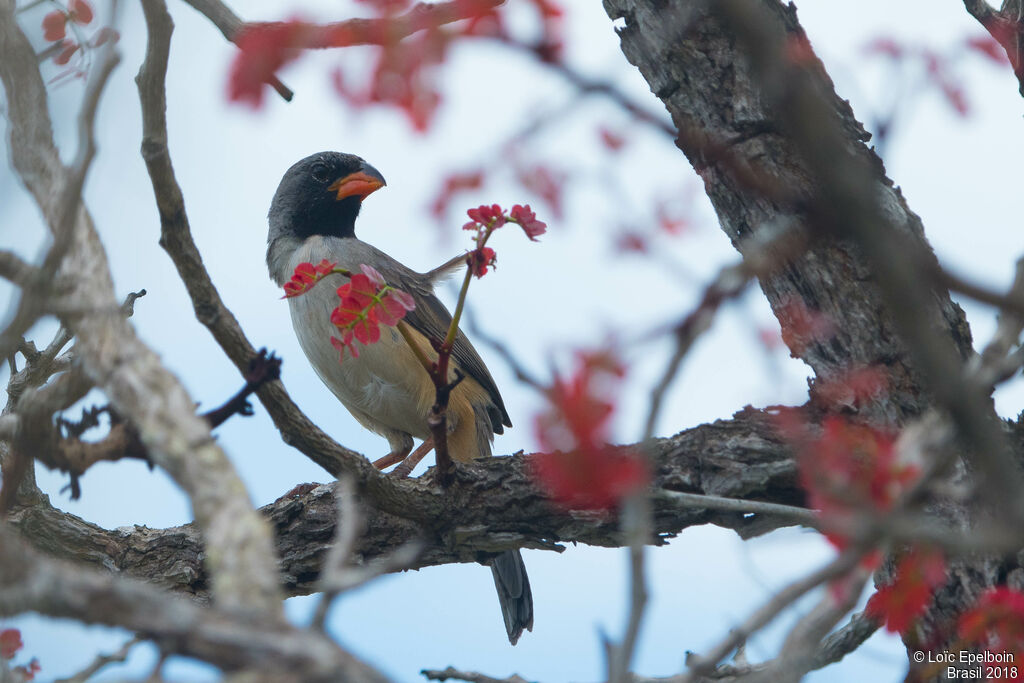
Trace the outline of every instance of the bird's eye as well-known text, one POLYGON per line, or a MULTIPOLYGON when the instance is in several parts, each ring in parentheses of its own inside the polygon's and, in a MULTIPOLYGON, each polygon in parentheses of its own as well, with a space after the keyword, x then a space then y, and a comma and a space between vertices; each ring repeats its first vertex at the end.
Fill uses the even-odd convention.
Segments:
POLYGON ((313 164, 311 174, 314 179, 319 182, 326 182, 329 178, 329 171, 327 166, 321 163, 313 164))

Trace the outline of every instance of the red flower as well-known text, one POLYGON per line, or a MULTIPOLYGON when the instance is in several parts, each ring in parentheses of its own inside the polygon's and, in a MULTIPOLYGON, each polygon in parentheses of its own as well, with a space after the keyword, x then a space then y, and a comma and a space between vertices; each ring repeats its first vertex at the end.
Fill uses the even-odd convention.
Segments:
POLYGON ((619 152, 625 144, 625 139, 621 134, 603 126, 599 130, 600 139, 605 148, 612 152, 619 152))
POLYGON ((64 65, 68 63, 73 55, 78 50, 80 46, 73 41, 65 40, 63 43, 63 48, 59 53, 54 56, 54 62, 59 65, 64 65))
POLYGON ((36 658, 34 658, 26 665, 18 666, 11 669, 11 671, 19 676, 21 681, 29 682, 35 680, 35 674, 41 670, 41 666, 36 658))
POLYGON ((357 358, 359 354, 357 346, 353 343, 355 338, 350 330, 343 337, 343 339, 339 339, 335 337, 331 336, 331 343, 341 354, 339 362, 343 361, 345 349, 348 348, 353 358, 357 358))
POLYGON ((309 28, 306 23, 296 20, 286 22, 245 27, 234 40, 240 50, 231 64, 228 93, 230 101, 245 101, 255 108, 262 106, 264 86, 280 68, 297 58, 305 36, 309 28))
POLYGON ((535 454, 531 459, 534 475, 548 493, 551 498, 571 509, 605 510, 614 508, 623 498, 637 491, 645 486, 649 478, 646 467, 636 454, 626 449, 610 446, 604 446, 596 449, 535 454))
POLYGON ((571 508, 594 509, 608 509, 617 505, 620 500, 645 486, 649 477, 644 461, 635 453, 628 449, 607 445, 607 438, 615 405, 606 398, 617 393, 625 368, 609 353, 581 354, 577 356, 575 373, 567 380, 557 377, 548 392, 551 408, 535 418, 535 430, 540 447, 550 452, 535 455, 531 460, 535 478, 553 499, 571 508))
POLYGON ((454 173, 446 177, 441 190, 431 205, 431 212, 438 221, 443 218, 454 197, 458 193, 480 188, 483 183, 485 173, 481 170, 471 172, 461 173, 454 173))
POLYGON ((815 399, 824 401, 828 406, 833 408, 838 406, 849 407, 861 406, 884 392, 887 385, 887 376, 882 368, 875 366, 859 368, 824 379, 816 380, 813 385, 812 395, 815 399))
POLYGON ((1001 65, 1009 62, 1006 52, 999 43, 990 35, 969 38, 965 42, 965 46, 969 49, 976 52, 994 62, 1001 65))
POLYGON ((781 325, 783 342, 798 356, 812 343, 822 343, 835 335, 835 323, 824 313, 810 309, 800 299, 790 299, 783 303, 774 311, 781 325))
POLYGON ((337 293, 342 302, 339 307, 356 312, 362 312, 373 303, 379 287, 371 281, 365 273, 358 273, 351 276, 349 282, 338 288, 337 293))
POLYGON ((867 54, 872 55, 879 54, 894 59, 900 59, 905 54, 905 49, 903 45, 891 38, 877 38, 864 46, 863 51, 867 54))
POLYGON ((563 43, 561 21, 564 13, 561 7, 550 0, 532 0, 540 15, 542 22, 542 36, 535 47, 535 51, 539 58, 547 62, 554 62, 560 59, 563 48, 563 43))
POLYGON ((16 629, 4 629, 0 631, 0 658, 7 660, 12 659, 15 655, 23 646, 20 630, 16 629))
POLYGON ((679 235, 684 233, 691 229, 692 225, 690 220, 684 216, 678 215, 673 215, 667 202, 659 201, 656 207, 656 217, 659 229, 665 233, 671 235, 679 235))
POLYGON ((1005 586, 998 586, 988 590, 980 597, 974 607, 961 615, 959 622, 959 633, 961 638, 967 642, 996 650, 1008 650, 1016 653, 1024 653, 1024 593, 1005 586))
POLYGON ((644 235, 634 230, 626 228, 618 236, 616 240, 616 247, 623 252, 632 252, 642 254, 647 253, 648 249, 647 241, 644 235))
POLYGON ((381 336, 379 325, 395 326, 410 310, 415 309, 415 301, 411 295, 388 285, 381 274, 370 266, 364 264, 360 266, 362 272, 352 275, 349 281, 338 288, 337 293, 341 303, 331 312, 330 322, 342 333, 342 339, 332 338, 332 344, 343 354, 347 347, 354 358, 358 356, 358 350, 353 341, 366 345, 378 342, 381 336))
POLYGON ((55 10, 45 15, 43 19, 42 24, 44 31, 44 39, 50 42, 62 41, 66 34, 66 25, 67 17, 62 10, 55 10))
POLYGON ((488 272, 488 266, 496 266, 496 254, 494 250, 488 247, 483 247, 470 252, 467 256, 467 263, 472 272, 476 277, 480 278, 488 272))
POLYGON ((76 23, 83 25, 89 24, 93 18, 93 11, 87 0, 70 0, 68 7, 70 13, 69 17, 76 23))
POLYGON ((307 262, 299 264, 295 269, 291 278, 283 287, 285 293, 282 298, 291 298, 305 293, 328 274, 332 273, 336 265, 324 259, 316 267, 307 262))
MULTIPOLYGON (((839 417, 829 417, 824 420, 822 434, 812 439, 803 434, 797 410, 779 413, 780 428, 787 437, 800 442, 798 451, 801 483, 808 493, 810 506, 819 510, 823 518, 841 521, 865 510, 887 511, 900 494, 919 474, 916 467, 898 462, 893 445, 893 436, 865 426, 852 424, 839 417)), ((833 531, 824 534, 836 547, 845 548, 848 539, 833 531)))
POLYGON ((887 630, 896 633, 904 633, 925 610, 937 588, 946 583, 946 565, 942 554, 936 551, 914 548, 900 560, 892 583, 882 587, 869 599, 865 610, 868 616, 880 621, 884 621, 887 630))
POLYGON ((98 47, 109 41, 115 43, 119 41, 120 35, 117 30, 107 27, 103 27, 94 35, 90 42, 91 47, 98 47))
POLYGON ((530 240, 537 241, 537 237, 546 232, 546 224, 536 219, 535 213, 531 210, 529 205, 522 206, 517 204, 512 207, 510 214, 510 220, 520 225, 530 240))
MULTIPOLYGON (((354 107, 361 108, 373 104, 385 104, 395 106, 403 111, 417 132, 424 132, 429 126, 442 98, 436 83, 437 66, 444 60, 449 43, 462 32, 424 23, 417 32, 402 39, 397 39, 389 28, 391 23, 400 20, 395 14, 407 5, 400 0, 374 0, 370 3, 380 22, 369 31, 363 31, 362 41, 378 45, 375 63, 370 71, 370 80, 362 87, 349 87, 340 70, 335 71, 334 80, 337 92, 354 107)), ((335 32, 332 38, 344 40, 348 43, 354 42, 348 32, 335 32)))
POLYGON ((520 168, 517 173, 518 180, 524 187, 538 196, 547 203, 555 217, 560 219, 563 214, 563 197, 564 185, 567 177, 565 173, 555 171, 544 165, 539 165, 529 168, 520 168))
POLYGON ((462 229, 469 230, 475 230, 479 228, 486 228, 495 229, 504 225, 507 219, 502 208, 497 203, 490 206, 482 205, 474 209, 468 209, 467 214, 471 221, 465 224, 462 229))
POLYGON ((399 320, 403 318, 408 311, 414 310, 415 306, 415 302, 412 296, 404 291, 392 289, 382 300, 380 307, 378 309, 378 317, 381 323, 390 326, 396 325, 399 320))

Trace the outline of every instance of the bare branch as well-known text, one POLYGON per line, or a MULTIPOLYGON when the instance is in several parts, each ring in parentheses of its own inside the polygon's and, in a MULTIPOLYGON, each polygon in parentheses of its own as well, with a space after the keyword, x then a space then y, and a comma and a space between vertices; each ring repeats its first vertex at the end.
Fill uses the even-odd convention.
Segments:
POLYGON ((660 411, 667 391, 680 368, 684 358, 700 335, 710 327, 716 313, 723 303, 740 295, 753 277, 765 278, 791 258, 802 252, 805 247, 804 239, 787 227, 781 229, 769 230, 753 239, 743 249, 745 255, 742 262, 722 268, 711 284, 707 286, 700 302, 673 330, 675 348, 662 376, 651 392, 650 404, 643 434, 643 441, 653 437, 660 411))
POLYGON ((697 677, 710 673, 717 663, 752 635, 775 618, 780 612, 802 596, 826 582, 844 575, 854 568, 862 555, 862 551, 855 549, 848 549, 822 568, 801 579, 794 582, 777 593, 764 605, 756 611, 742 624, 730 631, 729 635, 715 646, 705 655, 692 655, 687 658, 687 664, 691 669, 685 680, 693 680, 697 677))
MULTIPOLYGON (((32 48, 14 19, 13 1, 0 2, 0 75, 6 91, 11 124, 10 147, 16 168, 38 203, 55 240, 55 248, 67 249, 54 278, 53 292, 61 294, 52 304, 64 312, 63 321, 76 336, 76 353, 84 373, 104 391, 118 412, 134 426, 154 461, 166 469, 190 496, 197 520, 218 552, 207 554, 214 590, 224 606, 234 605, 264 612, 265 618, 275 618, 282 613, 277 572, 267 525, 252 509, 243 485, 222 450, 212 441, 207 423, 194 414, 194 401, 151 349, 144 345, 121 314, 114 295, 106 257, 86 208, 75 200, 68 232, 63 232, 65 190, 80 188, 86 168, 62 169, 52 140, 45 91, 32 48), (67 235, 66 244, 61 245, 61 235, 67 235)), ((98 72, 87 91, 84 122, 94 112, 103 73, 98 72)), ((78 160, 87 167, 94 145, 88 140, 80 142, 78 160)))
POLYGON ((460 681, 464 681, 468 683, 530 683, 525 679, 516 675, 501 679, 474 672, 461 671, 451 667, 441 670, 422 670, 421 673, 427 680, 436 681, 446 681, 451 680, 460 681))
POLYGON ((1022 37, 1024 26, 1020 12, 1014 13, 1012 4, 1004 3, 1002 9, 997 11, 985 0, 963 0, 965 8, 999 44, 1003 47, 1012 66, 1016 77, 1020 85, 1019 90, 1024 96, 1024 44, 1022 37))
POLYGON ((50 559, 31 549, 14 534, 0 525, 0 615, 8 616, 31 610, 47 616, 74 618, 83 622, 125 627, 159 643, 164 650, 199 658, 228 670, 257 665, 268 671, 297 675, 304 680, 328 680, 329 674, 344 680, 376 682, 386 679, 322 635, 294 628, 282 620, 252 618, 253 613, 203 607, 168 594, 150 584, 107 573, 98 573, 50 559))
MULTIPOLYGON (((308 49, 319 49, 360 45, 381 45, 400 40, 422 30, 447 24, 467 18, 466 4, 456 1, 429 3, 419 2, 402 15, 388 19, 353 19, 320 25, 311 25, 304 35, 305 41, 301 47, 308 49), (347 37, 340 44, 336 37, 340 35, 347 37)), ((185 0, 188 4, 208 18, 221 32, 228 41, 235 43, 243 30, 271 26, 275 22, 243 22, 229 7, 219 0, 185 0)), ((294 93, 274 76, 269 82, 282 98, 289 102, 294 93)), ((488 0, 490 7, 499 6, 504 0, 488 0)), ((474 5, 473 11, 478 11, 474 5)))
POLYGON ((10 251, 4 250, 0 250, 0 276, 16 285, 23 287, 34 281, 39 279, 39 272, 37 268, 22 259, 17 255, 10 251))
POLYGON ((621 517, 624 537, 629 550, 629 609, 625 631, 620 644, 605 643, 609 683, 627 683, 631 664, 637 645, 641 624, 648 600, 648 594, 645 573, 645 546, 651 534, 651 507, 645 492, 631 496, 624 503, 621 517))
POLYGON ((331 604, 338 593, 337 587, 340 583, 341 576, 355 551, 357 541, 365 529, 365 519, 360 511, 355 484, 350 476, 342 476, 335 487, 338 512, 334 542, 328 552, 321 576, 321 589, 322 595, 310 625, 321 632, 325 630, 326 616, 331 604))
POLYGON ((59 679, 54 683, 86 683, 91 677, 110 664, 115 663, 121 663, 126 660, 131 649, 142 641, 138 638, 132 638, 125 643, 120 649, 113 653, 104 655, 100 653, 91 664, 78 673, 68 678, 59 679))
MULTIPOLYGON (((257 352, 245 335, 234 315, 228 310, 211 280, 193 239, 180 187, 176 180, 167 145, 165 79, 170 36, 173 27, 169 15, 152 8, 146 15, 152 38, 145 63, 136 78, 143 115, 143 136, 142 152, 151 180, 161 221, 161 244, 173 261, 190 297, 198 320, 207 327, 217 342, 241 373, 245 373, 257 352)), ((382 474, 362 455, 337 443, 306 417, 290 398, 278 380, 261 386, 257 394, 287 444, 292 445, 335 477, 345 471, 353 475, 366 493, 394 511, 427 520, 437 509, 409 507, 405 493, 408 484, 382 474)), ((152 6, 152 2, 145 2, 144 8, 152 6)))
POLYGON ((985 393, 965 380, 960 350, 949 336, 935 333, 935 323, 940 319, 934 290, 927 286, 926 274, 936 257, 912 231, 894 219, 892 208, 877 191, 877 170, 870 156, 850 153, 848 135, 821 93, 816 70, 797 67, 783 57, 787 36, 784 17, 760 4, 736 0, 722 0, 713 4, 713 11, 737 37, 749 57, 750 68, 763 84, 762 95, 780 111, 776 123, 784 128, 817 183, 811 216, 820 234, 830 232, 855 243, 864 254, 905 347, 936 404, 948 411, 958 428, 973 446, 966 456, 976 465, 980 485, 991 492, 991 501, 1016 519, 1024 519, 1024 507, 1019 495, 1024 480, 1013 461, 985 393))

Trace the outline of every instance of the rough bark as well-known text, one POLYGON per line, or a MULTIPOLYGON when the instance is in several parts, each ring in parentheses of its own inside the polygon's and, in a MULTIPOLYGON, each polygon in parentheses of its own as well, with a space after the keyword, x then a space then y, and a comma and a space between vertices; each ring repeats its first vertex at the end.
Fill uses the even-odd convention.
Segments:
MULTIPOLYGON (((372 498, 364 498, 367 530, 357 546, 358 561, 366 562, 393 552, 404 543, 417 538, 426 544, 414 568, 448 563, 482 561, 510 548, 560 549, 560 543, 576 542, 614 547, 623 545, 617 518, 612 514, 558 511, 535 486, 529 472, 529 455, 486 459, 458 469, 458 477, 429 528, 374 507, 372 498)), ((749 409, 729 420, 703 425, 655 443, 653 544, 663 544, 686 527, 710 523, 737 530, 740 534, 757 534, 795 521, 777 515, 709 510, 693 504, 683 504, 660 492, 684 492, 801 506, 804 498, 797 481, 796 464, 789 446, 776 432, 771 416, 749 409)), ((42 503, 15 509, 10 517, 25 539, 44 552, 128 575, 147 579, 206 600, 209 588, 201 539, 194 523, 160 530, 137 526, 106 530, 42 503)), ((261 509, 274 528, 284 590, 293 595, 312 593, 335 532, 337 509, 333 484, 305 486, 261 509)), ((428 506, 439 501, 428 488, 430 474, 423 481, 409 482, 406 493, 410 501, 429 496, 428 506)))
MULTIPOLYGON (((807 206, 818 187, 800 152, 762 93, 764 86, 747 65, 733 33, 707 12, 702 2, 641 0, 605 0, 609 17, 627 21, 619 33, 624 54, 643 74, 655 95, 663 101, 680 133, 677 143, 701 176, 724 231, 737 246, 747 237, 783 224, 809 225, 815 217, 808 215, 807 206), (770 180, 785 192, 770 193, 749 185, 749 174, 770 180)), ((848 242, 832 240, 818 244, 760 284, 781 324, 793 354, 811 366, 818 381, 834 379, 857 367, 882 366, 889 372, 890 387, 885 405, 875 406, 876 417, 897 425, 927 409, 930 404, 869 267, 862 254, 848 242), (793 322, 793 303, 822 315, 834 325, 828 337, 799 334, 802 326, 793 322)), ((895 223, 925 246, 922 224, 884 173, 882 163, 864 143, 870 138, 845 101, 837 97, 825 72, 820 70, 820 89, 837 126, 846 134, 847 154, 864 159, 874 169, 873 189, 895 223)), ((970 352, 971 337, 962 312, 943 291, 935 294, 934 324, 952 338, 963 357, 970 352)), ((804 38, 793 9, 771 0, 763 3, 779 18, 793 41, 804 38)))
MULTIPOLYGON (((877 426, 897 426, 937 404, 949 410, 962 433, 997 447, 978 451, 1000 451, 998 440, 990 442, 991 408, 981 396, 953 396, 968 384, 958 384, 963 360, 971 354, 971 336, 962 312, 943 289, 929 285, 927 273, 935 261, 918 217, 909 208, 867 142, 869 138, 847 103, 836 95, 830 80, 809 48, 793 7, 774 0, 711 3, 681 0, 604 0, 610 18, 626 21, 619 33, 624 54, 640 70, 681 131, 677 143, 702 177, 723 229, 738 248, 746 236, 795 222, 819 237, 818 245, 760 284, 781 324, 792 353, 813 368, 817 384, 839 378, 852 369, 872 366, 886 369, 888 394, 870 404, 841 408, 877 426), (827 336, 801 336, 793 318, 793 305, 825 316, 833 325, 827 336), (905 252, 907 277, 920 276, 907 297, 891 296, 899 281, 892 272, 905 252), (794 61, 806 68, 792 81, 794 61), (778 50, 773 56, 764 47, 771 41, 778 50), (951 372, 943 378, 937 367, 951 372), (810 110, 819 118, 805 118, 810 110)), ((907 637, 908 648, 940 647, 951 642, 950 624, 978 593, 1018 565, 1012 560, 990 558, 956 563, 949 586, 942 590, 917 629, 907 637)), ((1018 500, 1017 469, 1007 460, 993 467, 1007 473, 1004 498, 1018 500)), ((969 516, 959 504, 947 502, 935 511, 967 528, 969 516)))

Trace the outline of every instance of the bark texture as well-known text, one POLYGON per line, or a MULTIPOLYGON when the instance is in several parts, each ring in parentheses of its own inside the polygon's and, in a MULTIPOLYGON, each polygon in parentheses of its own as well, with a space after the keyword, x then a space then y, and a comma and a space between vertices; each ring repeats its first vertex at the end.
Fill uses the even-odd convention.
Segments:
MULTIPOLYGON (((519 548, 561 549, 560 543, 576 542, 612 547, 623 545, 617 517, 610 514, 567 512, 556 509, 533 484, 527 456, 489 458, 458 469, 458 478, 446 497, 439 500, 429 486, 433 470, 420 481, 408 482, 406 494, 413 503, 425 498, 431 506, 443 500, 432 525, 421 525, 375 507, 372 499, 365 499, 366 531, 357 544, 357 562, 364 563, 388 555, 410 540, 420 539, 425 546, 413 568, 447 563, 484 561, 504 551, 519 548)), ((711 523, 753 535, 794 522, 776 515, 712 510, 678 502, 666 492, 684 492, 793 505, 803 504, 792 451, 776 432, 771 415, 749 409, 729 420, 703 425, 655 443, 653 544, 663 544, 686 527, 711 523)), ((193 524, 159 530, 138 526, 107 530, 41 503, 15 509, 10 517, 25 539, 41 551, 161 584, 204 600, 210 596, 201 538, 193 524)), ((283 586, 290 595, 312 593, 335 534, 337 507, 333 484, 304 486, 261 509, 274 528, 283 586)))
MULTIPOLYGON (((817 237, 817 244, 772 276, 761 280, 762 289, 779 319, 792 354, 814 369, 816 387, 863 367, 884 368, 888 382, 888 393, 867 405, 820 405, 881 427, 897 427, 938 404, 945 408, 955 378, 934 377, 945 349, 922 355, 912 343, 927 337, 956 351, 946 355, 954 377, 972 352, 970 332, 962 312, 945 290, 927 285, 927 274, 936 262, 920 222, 886 174, 882 163, 867 145, 869 137, 812 53, 793 6, 773 0, 707 2, 680 0, 604 0, 610 18, 626 22, 618 31, 625 56, 643 73, 653 93, 661 99, 680 132, 677 144, 701 175, 723 229, 740 251, 747 236, 795 223, 817 237), (908 324, 907 301, 891 296, 893 278, 886 280, 885 265, 892 265, 906 245, 906 270, 925 281, 908 324), (793 317, 809 310, 832 324, 827 338, 799 334, 806 327, 793 317), (843 223, 881 216, 882 239, 865 243, 857 229, 843 223), (800 61, 808 88, 787 81, 787 61, 800 61), (898 253, 886 264, 876 254, 887 249, 898 253), (802 115, 811 109, 819 116, 808 126, 802 115), (781 48, 766 60, 765 43, 781 48), (830 159, 814 148, 819 141, 830 159)), ((941 592, 916 630, 905 638, 909 649, 942 648, 953 642, 955 618, 987 586, 1022 573, 1015 558, 988 558, 954 562, 949 584, 941 592)), ((968 529, 970 516, 958 502, 940 501, 931 510, 943 518, 968 529)), ((994 425, 988 404, 980 397, 975 418, 994 425)), ((1020 494, 1013 476, 1006 495, 1020 494)), ((1021 463, 1019 450, 1011 460, 1021 463)), ((953 407, 954 420, 964 429, 953 407)))

